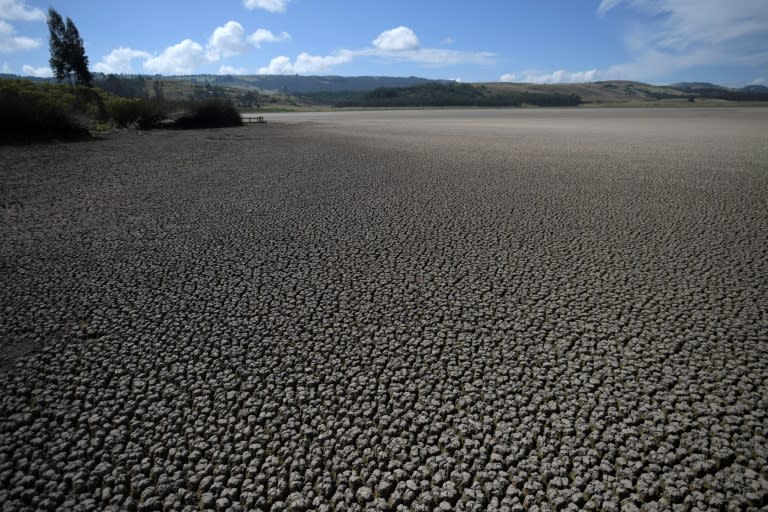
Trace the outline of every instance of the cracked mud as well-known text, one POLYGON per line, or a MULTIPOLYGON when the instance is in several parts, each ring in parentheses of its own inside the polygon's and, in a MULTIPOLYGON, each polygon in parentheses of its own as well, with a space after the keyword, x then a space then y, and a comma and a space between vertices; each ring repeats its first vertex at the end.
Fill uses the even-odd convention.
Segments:
POLYGON ((0 388, 0 507, 4 510, 274 510, 761 510, 768 501, 768 109, 592 110, 579 109, 338 113, 274 116, 263 126, 193 132, 119 133, 98 142, 0 148, 0 388))

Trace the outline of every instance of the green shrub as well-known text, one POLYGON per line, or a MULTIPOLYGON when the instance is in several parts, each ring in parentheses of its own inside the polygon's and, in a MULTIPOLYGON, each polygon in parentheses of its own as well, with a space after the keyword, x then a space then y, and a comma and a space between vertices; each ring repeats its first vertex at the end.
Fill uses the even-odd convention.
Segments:
POLYGON ((0 144, 15 144, 58 139, 67 140, 89 138, 89 130, 77 120, 77 98, 65 88, 50 84, 37 85, 28 81, 16 80, 1 80, 0 85, 0 110, 3 114, 0 118, 0 144))
POLYGON ((138 99, 118 98, 98 89, 82 87, 73 90, 63 85, 50 83, 35 83, 24 80, 0 80, 0 143, 19 143, 57 139, 69 139, 88 138, 89 132, 88 127, 106 126, 110 123, 118 127, 136 127, 145 130, 159 128, 210 128, 242 125, 241 118, 232 101, 219 99, 183 102, 158 99, 138 99))
POLYGON ((107 110, 115 125, 119 127, 135 127, 146 130, 159 127, 168 116, 170 112, 170 104, 167 102, 154 100, 140 99, 111 98, 107 105, 107 110))
POLYGON ((210 128, 221 127, 242 126, 242 118, 231 100, 208 99, 189 103, 186 106, 186 111, 175 122, 175 127, 185 129, 210 128))

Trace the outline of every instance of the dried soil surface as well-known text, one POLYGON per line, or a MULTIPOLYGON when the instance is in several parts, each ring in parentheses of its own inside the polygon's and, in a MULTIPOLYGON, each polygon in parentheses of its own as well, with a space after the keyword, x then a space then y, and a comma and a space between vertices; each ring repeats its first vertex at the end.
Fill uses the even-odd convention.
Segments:
POLYGON ((268 124, 221 130, 113 134, 96 142, 0 148, 0 355, 0 510, 760 510, 768 500, 768 109, 576 110, 458 110, 272 115, 268 124))

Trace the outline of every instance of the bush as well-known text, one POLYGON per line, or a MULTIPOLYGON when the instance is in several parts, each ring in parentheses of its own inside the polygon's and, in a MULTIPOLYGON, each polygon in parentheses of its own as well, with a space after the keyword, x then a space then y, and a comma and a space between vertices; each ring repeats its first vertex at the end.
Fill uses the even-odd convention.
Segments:
POLYGON ((83 139, 89 137, 89 130, 77 120, 77 113, 78 98, 64 87, 51 84, 38 85, 28 81, 16 80, 2 80, 0 84, 0 110, 3 114, 0 123, 0 144, 16 144, 59 139, 64 140, 83 139))
POLYGON ((135 126, 142 129, 165 128, 173 128, 190 129, 235 126, 242 126, 242 119, 231 101, 214 99, 201 101, 181 102, 152 99, 128 99, 116 98, 110 100, 108 107, 109 112, 115 124, 121 127, 135 126))
POLYGON ((187 111, 176 119, 174 126, 178 128, 187 129, 208 128, 238 126, 242 125, 242 118, 232 102, 228 100, 208 99, 187 104, 187 111))
POLYGON ((146 130, 157 128, 210 128, 242 125, 242 120, 232 101, 218 99, 184 102, 155 99, 136 99, 118 98, 98 89, 81 87, 74 90, 60 84, 44 83, 35 83, 25 80, 0 80, 0 144, 21 143, 59 139, 65 140, 89 138, 89 127, 104 126, 110 122, 119 127, 135 127, 146 130))
POLYGON ((119 127, 135 127, 146 130, 159 127, 170 114, 169 103, 156 100, 113 98, 108 101, 107 110, 115 125, 119 127))

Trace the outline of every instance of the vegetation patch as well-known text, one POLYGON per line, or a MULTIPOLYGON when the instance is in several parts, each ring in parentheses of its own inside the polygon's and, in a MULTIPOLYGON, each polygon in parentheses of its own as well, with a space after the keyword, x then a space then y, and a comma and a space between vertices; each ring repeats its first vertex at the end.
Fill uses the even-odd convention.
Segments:
POLYGON ((65 87, 52 84, 34 84, 25 81, 5 80, 0 82, 0 111, 4 112, 0 119, 0 144, 18 144, 58 139, 63 141, 89 138, 89 131, 82 121, 83 117, 77 109, 82 107, 83 101, 65 87))
POLYGON ((0 144, 18 144, 44 141, 86 139, 90 137, 89 130, 98 126, 133 127, 145 130, 163 128, 191 129, 236 126, 242 125, 240 114, 230 99, 212 99, 181 101, 157 99, 119 98, 96 88, 83 87, 71 88, 63 84, 37 83, 26 80, 1 80, 0 85, 0 109, 3 113, 0 123, 0 144))
POLYGON ((239 113, 234 105, 230 100, 222 99, 213 99, 186 101, 173 101, 158 99, 135 99, 115 98, 110 100, 109 107, 110 115, 118 127, 135 127, 143 129, 169 128, 192 129, 242 126, 242 120, 239 113))
MULTIPOLYGON (((578 106, 581 102, 581 98, 575 94, 493 91, 487 87, 453 82, 446 83, 435 82, 409 87, 382 87, 364 94, 354 93, 341 94, 333 105, 337 107, 497 107, 532 105, 537 106, 578 106)), ((326 93, 323 98, 327 100, 330 94, 326 93)))

